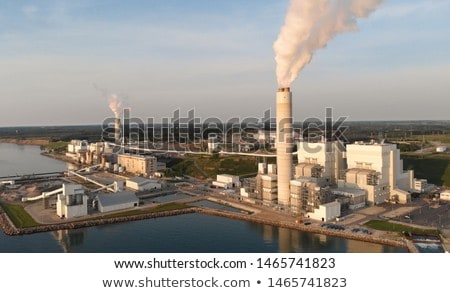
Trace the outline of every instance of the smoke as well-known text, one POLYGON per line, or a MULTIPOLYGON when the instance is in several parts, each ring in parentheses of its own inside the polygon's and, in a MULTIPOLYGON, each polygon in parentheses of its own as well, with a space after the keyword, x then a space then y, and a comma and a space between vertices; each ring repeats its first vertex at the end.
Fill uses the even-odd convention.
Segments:
POLYGON ((125 103, 127 98, 127 97, 122 98, 120 97, 116 94, 109 94, 107 89, 101 88, 95 83, 93 83, 93 87, 98 91, 101 92, 103 97, 108 99, 108 103, 109 107, 114 114, 116 118, 120 118, 121 113, 123 108, 123 99, 125 99, 125 103))
POLYGON ((115 118, 120 118, 120 115, 122 111, 122 103, 120 99, 116 94, 111 94, 108 99, 109 107, 111 109, 115 116, 115 118))
POLYGON ((275 58, 277 65, 276 71, 279 88, 290 87, 291 83, 297 78, 300 72, 312 59, 314 53, 317 49, 324 48, 331 39, 338 34, 357 30, 357 19, 367 17, 380 5, 383 0, 291 0, 290 6, 287 13, 284 26, 282 27, 278 37, 273 46, 275 53, 275 58))

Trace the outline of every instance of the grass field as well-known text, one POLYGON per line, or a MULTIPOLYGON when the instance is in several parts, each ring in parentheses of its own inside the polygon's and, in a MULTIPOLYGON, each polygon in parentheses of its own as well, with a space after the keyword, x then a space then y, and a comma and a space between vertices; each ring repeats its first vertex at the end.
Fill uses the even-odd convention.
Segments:
POLYGON ((46 149, 44 150, 61 153, 65 153, 67 151, 67 147, 69 143, 70 142, 60 141, 50 141, 49 144, 44 147, 46 149))
POLYGON ((425 140, 426 141, 440 142, 449 146, 450 146, 450 134, 443 134, 439 135, 426 135, 422 136, 420 135, 411 137, 411 139, 416 139, 414 140, 422 141, 424 138, 425 140))
POLYGON ((386 231, 397 232, 401 233, 402 232, 407 232, 421 234, 431 234, 435 235, 439 234, 439 231, 432 229, 420 229, 400 224, 379 220, 372 220, 366 223, 365 222, 365 226, 377 230, 386 231))
POLYGON ((223 173, 240 176, 245 175, 256 174, 257 170, 257 159, 252 157, 234 156, 229 156, 221 157, 217 155, 211 156, 206 156, 190 155, 192 156, 187 156, 174 166, 171 167, 175 176, 189 175, 201 179, 214 178, 218 174, 223 174, 223 173))
POLYGON ((413 153, 415 154, 407 154, 401 155, 404 163, 404 169, 413 169, 415 178, 423 178, 427 179, 429 183, 435 184, 439 186, 444 185, 450 188, 450 155, 442 154, 435 154, 423 155, 413 153))
POLYGON ((11 220, 17 228, 23 228, 39 226, 40 224, 38 223, 26 212, 22 206, 18 205, 8 204, 4 203, 0 203, 0 204, 11 220))

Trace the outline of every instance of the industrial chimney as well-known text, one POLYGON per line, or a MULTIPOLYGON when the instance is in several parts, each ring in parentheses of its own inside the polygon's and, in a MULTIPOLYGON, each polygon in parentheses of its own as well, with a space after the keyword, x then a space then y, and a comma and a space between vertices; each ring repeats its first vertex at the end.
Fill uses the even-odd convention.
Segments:
POLYGON ((289 88, 280 88, 277 93, 276 107, 277 135, 276 149, 277 157, 277 165, 278 173, 277 171, 278 189, 278 203, 282 205, 290 205, 290 182, 292 178, 292 171, 293 159, 292 155, 293 147, 293 137, 292 114, 292 95, 289 88))
POLYGON ((115 144, 121 145, 121 125, 120 118, 115 118, 114 123, 114 140, 115 144))

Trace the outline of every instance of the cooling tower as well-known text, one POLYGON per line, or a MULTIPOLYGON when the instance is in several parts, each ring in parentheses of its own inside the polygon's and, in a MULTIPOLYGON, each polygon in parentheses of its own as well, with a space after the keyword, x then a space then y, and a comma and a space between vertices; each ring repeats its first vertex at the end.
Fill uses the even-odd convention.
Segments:
POLYGON ((293 159, 292 155, 293 145, 292 111, 292 95, 289 88, 280 88, 277 93, 276 107, 277 135, 276 149, 277 151, 277 160, 278 198, 278 203, 282 205, 289 205, 290 201, 290 183, 292 176, 292 171, 293 159))
POLYGON ((121 131, 120 127, 121 123, 120 122, 120 118, 115 118, 114 123, 114 138, 115 144, 121 144, 121 131))

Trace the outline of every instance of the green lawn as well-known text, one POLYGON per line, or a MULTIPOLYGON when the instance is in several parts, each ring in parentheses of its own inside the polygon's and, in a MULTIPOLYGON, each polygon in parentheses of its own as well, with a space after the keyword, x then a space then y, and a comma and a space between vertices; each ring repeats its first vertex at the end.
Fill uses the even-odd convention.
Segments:
POLYGON ((3 203, 0 204, 11 220, 17 228, 23 228, 39 226, 40 224, 38 223, 24 210, 23 206, 3 203))
POLYGON ((365 226, 377 230, 385 231, 398 232, 404 232, 402 231, 420 234, 438 234, 440 233, 436 230, 432 229, 421 229, 408 226, 381 220, 372 220, 366 223, 365 222, 365 226))
POLYGON ((256 174, 257 170, 257 159, 252 157, 236 156, 223 156, 215 155, 211 156, 203 155, 202 156, 196 155, 191 155, 185 157, 175 165, 171 167, 173 174, 167 172, 167 175, 179 176, 183 175, 187 175, 202 179, 211 178, 215 178, 217 174, 245 175, 252 174, 256 174))
POLYGON ((425 141, 438 141, 444 144, 450 145, 450 134, 441 134, 437 135, 423 135, 425 136, 419 135, 411 137, 411 139, 415 139, 419 141, 423 141, 421 140, 425 139, 425 141))
POLYGON ((444 185, 450 188, 450 156, 446 155, 434 154, 429 155, 407 154, 403 154, 402 157, 404 164, 404 169, 414 169, 415 178, 422 178, 427 179, 429 183, 435 184, 439 186, 444 185))
POLYGON ((60 153, 64 153, 67 151, 67 147, 69 143, 70 142, 60 141, 50 141, 49 144, 44 147, 46 150, 55 152, 60 153))

